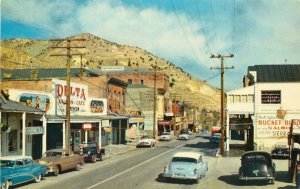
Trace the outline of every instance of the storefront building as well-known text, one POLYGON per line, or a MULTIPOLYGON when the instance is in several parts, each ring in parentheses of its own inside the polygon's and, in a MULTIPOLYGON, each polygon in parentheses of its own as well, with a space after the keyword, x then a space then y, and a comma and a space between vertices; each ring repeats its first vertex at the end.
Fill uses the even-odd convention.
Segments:
POLYGON ((248 71, 247 75, 244 79, 244 88, 231 91, 227 93, 227 125, 229 125, 228 130, 243 130, 247 135, 246 139, 252 141, 253 145, 253 149, 264 150, 270 151, 274 145, 281 143, 287 144, 287 136, 292 122, 294 122, 294 126, 296 129, 300 129, 300 122, 296 120, 300 118, 300 100, 299 96, 300 92, 300 65, 257 65, 248 67, 248 71))
POLYGON ((26 155, 31 156, 35 159, 41 156, 41 155, 46 149, 46 122, 44 116, 45 112, 37 108, 29 107, 7 99, 0 93, 0 121, 1 131, 0 140, 1 156, 20 155, 26 155))

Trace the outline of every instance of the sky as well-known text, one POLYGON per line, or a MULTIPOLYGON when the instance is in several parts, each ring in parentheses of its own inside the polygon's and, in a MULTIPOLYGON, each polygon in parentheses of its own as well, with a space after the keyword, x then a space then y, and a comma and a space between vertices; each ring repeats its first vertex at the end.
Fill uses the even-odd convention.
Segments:
POLYGON ((0 0, 1 6, 1 39, 16 38, 45 39, 62 38, 83 33, 90 33, 106 40, 124 45, 137 46, 171 62, 190 74, 217 88, 220 88, 220 71, 221 59, 211 58, 211 54, 226 56, 233 54, 233 58, 224 58, 225 68, 230 68, 234 65, 234 69, 225 69, 224 83, 226 92, 243 87, 243 77, 247 72, 248 66, 267 64, 299 64, 300 56, 300 0, 25 0, 0 0))

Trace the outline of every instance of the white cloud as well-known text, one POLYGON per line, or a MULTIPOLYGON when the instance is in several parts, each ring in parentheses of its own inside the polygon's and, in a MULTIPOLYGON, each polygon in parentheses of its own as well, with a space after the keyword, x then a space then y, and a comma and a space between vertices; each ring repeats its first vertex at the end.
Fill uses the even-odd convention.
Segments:
MULTIPOLYGON (((231 52, 232 40, 232 0, 222 4, 214 3, 215 27, 218 38, 217 40, 214 34, 211 14, 208 7, 207 12, 203 12, 202 23, 205 30, 205 36, 203 35, 200 23, 195 17, 186 17, 186 14, 193 14, 184 12, 177 7, 177 15, 172 11, 150 7, 142 9, 124 4, 121 0, 105 0, 99 1, 95 0, 83 1, 84 3, 78 4, 74 1, 45 0, 41 1, 37 0, 26 1, 22 0, 2 0, 2 15, 8 19, 41 28, 51 33, 53 37, 64 37, 84 32, 88 32, 103 38, 117 43, 137 46, 169 60, 178 65, 184 65, 186 70, 190 67, 194 68, 196 64, 205 69, 200 77, 204 79, 209 78, 216 73, 207 69, 212 66, 219 66, 219 60, 209 59, 210 53, 206 47, 205 40, 207 40, 212 53, 227 54, 231 52), (181 26, 178 22, 177 16, 179 17, 181 26), (224 8, 225 4, 229 6, 224 8)), ((246 72, 247 66, 258 64, 275 64, 284 63, 284 59, 293 64, 299 63, 300 35, 300 4, 299 0, 282 1, 257 0, 253 1, 236 1, 236 20, 234 42, 235 58, 227 61, 229 66, 233 65, 237 67, 227 80, 231 86, 237 86, 236 82, 239 74, 240 78, 239 86, 241 86, 242 77, 246 72)), ((193 75, 197 74, 197 69, 192 69, 193 75)), ((218 78, 214 82, 219 85, 218 78)))

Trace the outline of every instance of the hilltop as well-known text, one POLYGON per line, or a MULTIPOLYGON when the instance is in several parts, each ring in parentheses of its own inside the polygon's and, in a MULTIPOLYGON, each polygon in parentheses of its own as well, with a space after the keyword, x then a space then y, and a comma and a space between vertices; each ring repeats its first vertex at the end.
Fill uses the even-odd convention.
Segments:
MULTIPOLYGON (((72 54, 84 54, 82 57, 78 55, 72 56, 71 63, 71 67, 81 67, 79 66, 87 67, 91 69, 101 68, 101 66, 126 66, 144 68, 151 68, 151 65, 156 65, 160 68, 160 72, 162 72, 169 76, 170 88, 170 93, 180 97, 179 100, 184 100, 197 107, 204 107, 213 110, 219 110, 220 102, 220 91, 201 80, 185 72, 183 69, 168 61, 158 57, 151 53, 138 47, 135 47, 114 43, 88 33, 84 33, 70 38, 86 39, 86 41, 80 41, 72 42, 72 46, 84 46, 85 48, 72 49, 72 54)), ((64 68, 66 65, 66 57, 62 56, 52 56, 56 54, 66 54, 65 49, 53 48, 51 47, 60 46, 66 46, 65 42, 49 40, 12 39, 1 40, 1 64, 0 68, 20 69, 25 68, 64 68)))

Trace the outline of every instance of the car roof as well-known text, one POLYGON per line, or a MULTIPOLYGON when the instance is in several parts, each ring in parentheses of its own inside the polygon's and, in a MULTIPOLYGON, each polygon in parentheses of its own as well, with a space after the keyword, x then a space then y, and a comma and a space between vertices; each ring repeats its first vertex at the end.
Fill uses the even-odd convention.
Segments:
POLYGON ((57 152, 70 151, 67 149, 50 149, 52 150, 47 150, 47 152, 57 152))
POLYGON ((174 154, 173 157, 187 157, 191 158, 198 159, 201 154, 197 152, 178 152, 174 154))
POLYGON ((251 155, 258 155, 271 156, 269 152, 263 151, 247 151, 249 152, 245 152, 242 156, 243 157, 251 155))
POLYGON ((6 156, 0 157, 0 160, 12 160, 27 159, 32 159, 32 157, 31 156, 27 156, 17 155, 19 156, 15 155, 17 156, 6 156))

